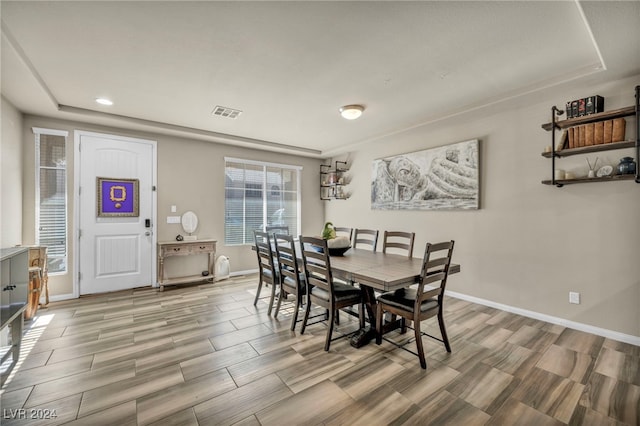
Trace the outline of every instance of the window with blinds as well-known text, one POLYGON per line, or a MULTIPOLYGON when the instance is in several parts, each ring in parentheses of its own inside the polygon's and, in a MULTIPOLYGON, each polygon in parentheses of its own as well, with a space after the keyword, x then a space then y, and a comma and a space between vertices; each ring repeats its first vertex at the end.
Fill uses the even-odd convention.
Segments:
POLYGON ((301 167, 297 166, 275 164, 229 158, 225 158, 225 245, 231 245, 254 244, 254 230, 265 230, 267 226, 287 226, 291 235, 298 235, 300 227, 300 175, 301 167))
POLYGON ((48 247, 48 274, 63 273, 67 272, 67 201, 66 180, 67 176, 66 163, 66 142, 67 132, 34 128, 36 148, 36 244, 48 247))

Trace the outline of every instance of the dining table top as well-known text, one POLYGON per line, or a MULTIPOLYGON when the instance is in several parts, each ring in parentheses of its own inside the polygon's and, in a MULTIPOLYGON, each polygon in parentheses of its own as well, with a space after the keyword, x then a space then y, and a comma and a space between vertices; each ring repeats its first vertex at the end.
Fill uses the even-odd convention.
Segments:
MULTIPOLYGON (((380 291, 391 291, 409 286, 417 282, 420 276, 422 268, 422 258, 408 257, 404 255, 378 252, 373 252, 369 250, 352 248, 340 256, 331 256, 330 259, 332 271, 335 277, 368 286, 380 291)), ((460 264, 451 263, 449 270, 450 274, 461 272, 460 264)))

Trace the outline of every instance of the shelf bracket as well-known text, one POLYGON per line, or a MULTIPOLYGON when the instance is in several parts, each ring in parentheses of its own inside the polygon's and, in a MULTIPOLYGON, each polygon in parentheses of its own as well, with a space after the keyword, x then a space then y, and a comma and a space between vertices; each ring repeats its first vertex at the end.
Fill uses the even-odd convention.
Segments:
POLYGON ((640 86, 636 86, 636 183, 640 183, 640 164, 639 166, 640 160, 640 86))
POLYGON ((551 156, 552 162, 552 175, 551 177, 552 181, 552 185, 555 185, 560 188, 564 185, 561 184, 557 184, 555 177, 556 144, 555 137, 556 127, 558 127, 556 124, 556 116, 562 115, 565 111, 558 109, 555 105, 551 107, 552 122, 552 126, 551 130, 552 134, 551 156))

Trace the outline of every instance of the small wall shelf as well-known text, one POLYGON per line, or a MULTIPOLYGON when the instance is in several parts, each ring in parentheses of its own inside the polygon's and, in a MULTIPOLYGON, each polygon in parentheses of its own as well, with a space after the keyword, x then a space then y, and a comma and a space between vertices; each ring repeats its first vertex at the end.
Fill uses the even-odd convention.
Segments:
POLYGON ((551 169, 551 180, 542 180, 541 184, 552 185, 559 187, 570 184, 601 182, 611 182, 633 180, 640 184, 640 169, 638 165, 640 158, 640 86, 635 86, 635 105, 619 109, 559 121, 555 119, 563 112, 554 106, 551 108, 552 122, 541 125, 543 129, 551 132, 551 152, 545 152, 540 155, 552 160, 551 169), (614 175, 590 178, 560 179, 555 179, 556 159, 577 155, 621 149, 635 148, 635 154, 636 170, 635 174, 614 175), (556 150, 556 130, 568 129, 575 126, 621 118, 633 116, 636 133, 636 140, 628 140, 606 143, 556 150))
POLYGON ((335 161, 334 165, 320 165, 320 200, 345 200, 349 198, 349 194, 347 191, 347 185, 345 173, 348 171, 346 161, 335 161))

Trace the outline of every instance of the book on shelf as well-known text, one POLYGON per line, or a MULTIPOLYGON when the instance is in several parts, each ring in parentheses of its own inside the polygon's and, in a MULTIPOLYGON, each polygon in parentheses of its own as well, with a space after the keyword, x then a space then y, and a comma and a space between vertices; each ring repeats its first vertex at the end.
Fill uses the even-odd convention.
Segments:
POLYGON ((590 123, 585 125, 585 146, 590 146, 594 145, 594 123, 590 123))
POLYGON ((602 121, 594 123, 594 144, 598 145, 599 144, 603 144, 604 142, 604 123, 605 122, 602 121))
POLYGON ((617 118, 613 120, 612 129, 612 142, 619 142, 625 140, 625 132, 626 122, 624 118, 617 118))
POLYGON ((571 149, 576 147, 575 144, 575 135, 574 137, 575 132, 575 128, 574 127, 570 127, 572 128, 567 129, 568 139, 568 147, 571 149))
POLYGON ((605 144, 613 142, 612 141, 612 131, 613 121, 611 120, 606 120, 605 122, 604 120, 603 140, 605 144))

